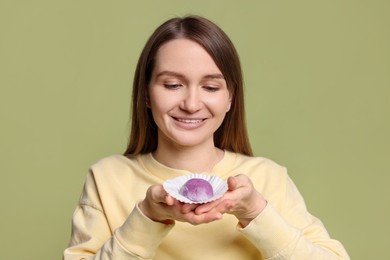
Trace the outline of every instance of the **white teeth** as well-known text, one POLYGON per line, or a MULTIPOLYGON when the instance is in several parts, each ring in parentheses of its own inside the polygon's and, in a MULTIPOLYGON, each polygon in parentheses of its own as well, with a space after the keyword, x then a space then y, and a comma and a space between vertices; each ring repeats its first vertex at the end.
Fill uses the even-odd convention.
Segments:
POLYGON ((199 123, 203 121, 200 119, 196 120, 186 119, 176 119, 180 122, 187 123, 199 123))

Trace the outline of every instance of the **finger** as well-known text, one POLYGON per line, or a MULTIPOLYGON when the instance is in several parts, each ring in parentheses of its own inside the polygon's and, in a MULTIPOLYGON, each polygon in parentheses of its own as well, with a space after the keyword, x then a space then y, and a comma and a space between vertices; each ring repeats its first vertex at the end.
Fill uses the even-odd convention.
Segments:
POLYGON ((223 214, 225 213, 229 213, 231 212, 235 205, 235 204, 232 200, 228 200, 228 199, 223 201, 219 204, 213 210, 217 211, 223 214))
POLYGON ((241 187, 245 187, 250 186, 251 181, 250 180, 247 175, 241 174, 239 174, 233 177, 229 177, 228 182, 228 186, 229 184, 229 178, 231 183, 232 189, 234 186, 234 190, 239 188, 241 187))
POLYGON ((184 216, 184 221, 188 222, 191 224, 195 225, 207 223, 222 219, 222 214, 218 212, 209 212, 204 214, 198 215, 193 212, 190 212, 184 216))
POLYGON ((218 212, 222 214, 226 213, 230 213, 233 208, 234 208, 235 204, 236 203, 232 200, 228 199, 225 199, 219 203, 215 205, 211 208, 201 208, 198 210, 197 208, 195 211, 196 214, 204 214, 212 212, 218 212))
POLYGON ((172 196, 167 193, 166 194, 165 199, 165 203, 170 206, 174 205, 176 201, 176 199, 172 197, 172 196))
POLYGON ((195 209, 195 214, 197 214, 199 215, 210 211, 215 207, 222 201, 223 197, 219 199, 205 204, 203 204, 199 206, 195 209))
POLYGON ((228 178, 227 182, 228 186, 228 190, 231 191, 235 190, 237 185, 237 183, 236 178, 231 176, 231 177, 228 178))
POLYGON ((157 203, 167 203, 167 200, 170 201, 170 198, 166 195, 168 195, 166 191, 164 189, 162 185, 152 185, 148 190, 149 193, 152 200, 157 203))
POLYGON ((198 204, 185 204, 182 206, 182 210, 181 210, 183 214, 186 214, 190 212, 195 210, 198 206, 198 204))

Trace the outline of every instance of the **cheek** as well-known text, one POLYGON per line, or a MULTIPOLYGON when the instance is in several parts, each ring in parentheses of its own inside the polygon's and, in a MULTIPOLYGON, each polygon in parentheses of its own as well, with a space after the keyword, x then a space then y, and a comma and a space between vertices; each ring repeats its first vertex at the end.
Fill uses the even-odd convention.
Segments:
POLYGON ((223 97, 225 98, 220 98, 212 99, 208 100, 208 105, 214 112, 219 114, 221 113, 225 113, 229 111, 231 106, 231 102, 229 98, 223 97))
POLYGON ((150 95, 150 107, 152 111, 153 116, 155 116, 163 114, 168 112, 173 108, 176 101, 174 100, 174 96, 172 95, 166 95, 163 93, 155 93, 151 92, 150 95))
POLYGON ((157 117, 165 112, 166 109, 162 105, 161 103, 153 102, 151 102, 151 106, 150 108, 153 116, 156 121, 156 117, 157 117))
POLYGON ((162 99, 161 94, 158 93, 158 91, 153 91, 153 87, 149 92, 149 101, 150 107, 152 110, 152 112, 158 110, 160 110, 161 104, 163 102, 159 101, 162 99))

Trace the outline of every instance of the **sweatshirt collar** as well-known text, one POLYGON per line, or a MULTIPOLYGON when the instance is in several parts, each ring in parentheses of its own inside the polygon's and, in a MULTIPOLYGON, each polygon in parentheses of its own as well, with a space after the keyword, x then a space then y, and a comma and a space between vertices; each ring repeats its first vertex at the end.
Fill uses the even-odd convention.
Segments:
MULTIPOLYGON (((142 154, 139 158, 145 169, 149 173, 163 180, 174 178, 180 176, 192 174, 192 172, 185 170, 177 169, 169 167, 159 162, 153 157, 152 152, 147 154, 142 154)), ((225 150, 224 156, 214 167, 212 172, 202 174, 206 174, 215 175, 223 179, 226 179, 233 168, 236 157, 236 154, 225 150)))

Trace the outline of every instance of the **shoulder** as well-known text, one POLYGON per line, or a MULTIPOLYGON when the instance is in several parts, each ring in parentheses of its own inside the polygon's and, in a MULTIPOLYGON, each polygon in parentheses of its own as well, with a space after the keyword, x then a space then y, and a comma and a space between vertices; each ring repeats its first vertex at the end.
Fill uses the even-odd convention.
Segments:
POLYGON ((125 155, 116 154, 114 155, 108 156, 101 159, 92 165, 91 165, 89 170, 95 178, 108 178, 119 177, 122 175, 127 175, 131 172, 137 172, 142 169, 142 165, 140 162, 140 158, 142 155, 131 157, 123 156, 125 155))
MULTIPOLYGON (((123 200, 130 201, 129 196, 131 195, 135 195, 136 186, 139 185, 140 176, 143 174, 143 168, 139 161, 139 155, 131 158, 118 154, 114 155, 108 156, 99 160, 90 166, 85 182, 83 192, 80 200, 80 204, 91 206, 102 211, 109 205, 116 205, 123 202, 123 200), (115 204, 112 199, 115 198, 115 204)), ((139 198, 138 193, 136 197, 139 198)))
POLYGON ((136 168, 141 167, 143 166, 143 162, 148 158, 147 154, 141 154, 133 156, 127 156, 119 154, 113 154, 115 155, 108 156, 103 158, 99 160, 90 167, 91 169, 96 170, 126 168, 136 168))
POLYGON ((133 183, 137 183, 144 172, 143 164, 140 162, 142 155, 131 157, 127 157, 123 155, 116 154, 102 158, 95 163, 90 166, 88 173, 86 178, 85 185, 88 188, 97 190, 100 194, 102 192, 107 195, 108 194, 114 193, 122 189, 128 189, 125 187, 130 187, 133 183))
POLYGON ((118 154, 114 154, 103 158, 95 162, 91 167, 93 169, 105 168, 118 167, 122 167, 137 160, 137 157, 131 158, 127 157, 123 155, 118 154))

